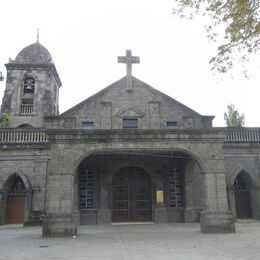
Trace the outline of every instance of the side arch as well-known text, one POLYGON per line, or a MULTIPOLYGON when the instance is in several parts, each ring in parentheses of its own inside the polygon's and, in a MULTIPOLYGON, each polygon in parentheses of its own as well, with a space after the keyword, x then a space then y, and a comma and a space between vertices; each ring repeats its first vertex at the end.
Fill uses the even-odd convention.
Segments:
POLYGON ((31 212, 32 191, 32 187, 31 183, 29 179, 25 174, 19 173, 10 173, 1 180, 0 187, 0 225, 7 223, 11 223, 15 224, 15 221, 18 221, 17 224, 22 224, 29 221, 30 212, 31 212), (22 181, 21 185, 23 185, 23 192, 19 193, 11 192, 10 189, 12 184, 13 186, 17 179, 20 183, 22 181), (14 217, 11 221, 8 217, 10 214, 14 217))
POLYGON ((256 182, 252 175, 239 163, 235 168, 234 167, 228 176, 227 181, 227 189, 229 206, 231 210, 234 217, 237 218, 256 218, 259 213, 258 211, 257 200, 256 192, 254 188, 256 182))
POLYGON ((11 173, 4 177, 0 183, 0 191, 3 191, 6 187, 12 178, 14 178, 16 175, 20 177, 22 180, 25 186, 26 191, 28 192, 32 190, 32 186, 30 181, 27 175, 22 173, 18 173, 14 172, 16 173, 11 173))

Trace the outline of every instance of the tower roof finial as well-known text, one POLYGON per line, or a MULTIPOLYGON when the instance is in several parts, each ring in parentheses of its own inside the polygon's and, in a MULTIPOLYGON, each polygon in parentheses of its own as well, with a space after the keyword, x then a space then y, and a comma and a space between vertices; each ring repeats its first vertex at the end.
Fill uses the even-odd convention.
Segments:
POLYGON ((39 43, 39 28, 37 28, 37 43, 39 43))

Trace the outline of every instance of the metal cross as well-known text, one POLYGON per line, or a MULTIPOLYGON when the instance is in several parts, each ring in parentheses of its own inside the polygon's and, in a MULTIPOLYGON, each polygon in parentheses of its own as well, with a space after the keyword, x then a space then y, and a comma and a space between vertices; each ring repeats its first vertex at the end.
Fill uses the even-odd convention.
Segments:
POLYGON ((132 56, 132 54, 131 50, 126 50, 126 56, 119 56, 118 59, 118 63, 124 63, 126 64, 127 82, 127 91, 132 91, 132 64, 135 63, 140 63, 140 57, 136 56, 132 56))

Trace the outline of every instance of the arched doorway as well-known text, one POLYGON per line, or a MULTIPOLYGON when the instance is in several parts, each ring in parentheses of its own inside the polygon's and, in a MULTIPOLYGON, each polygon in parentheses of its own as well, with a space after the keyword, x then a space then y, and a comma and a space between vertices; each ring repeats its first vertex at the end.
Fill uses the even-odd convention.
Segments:
POLYGON ((252 216, 251 204, 250 195, 250 183, 248 179, 244 174, 240 173, 236 178, 234 182, 234 191, 235 199, 236 217, 239 218, 251 218, 252 216))
POLYGON ((8 224, 19 224, 24 223, 24 218, 25 198, 25 186, 23 181, 20 176, 16 175, 15 174, 11 181, 9 188, 7 191, 7 201, 6 206, 5 223, 8 224))
POLYGON ((151 184, 150 179, 148 175, 142 168, 132 167, 123 168, 116 173, 113 179, 112 192, 112 222, 138 221, 152 221, 152 212, 151 189, 151 184))

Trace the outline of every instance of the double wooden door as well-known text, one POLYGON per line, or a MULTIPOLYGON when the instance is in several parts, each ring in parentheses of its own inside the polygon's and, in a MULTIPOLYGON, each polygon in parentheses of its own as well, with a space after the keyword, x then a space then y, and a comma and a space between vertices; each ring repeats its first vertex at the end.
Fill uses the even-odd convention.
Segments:
POLYGON ((24 214, 25 196, 23 195, 9 195, 7 198, 6 214, 5 223, 8 224, 20 224, 24 223, 24 214))
POLYGON ((112 222, 138 221, 152 221, 152 213, 151 190, 151 186, 150 179, 148 175, 143 169, 139 168, 131 167, 120 169, 120 171, 114 176, 113 184, 112 199, 112 222))

